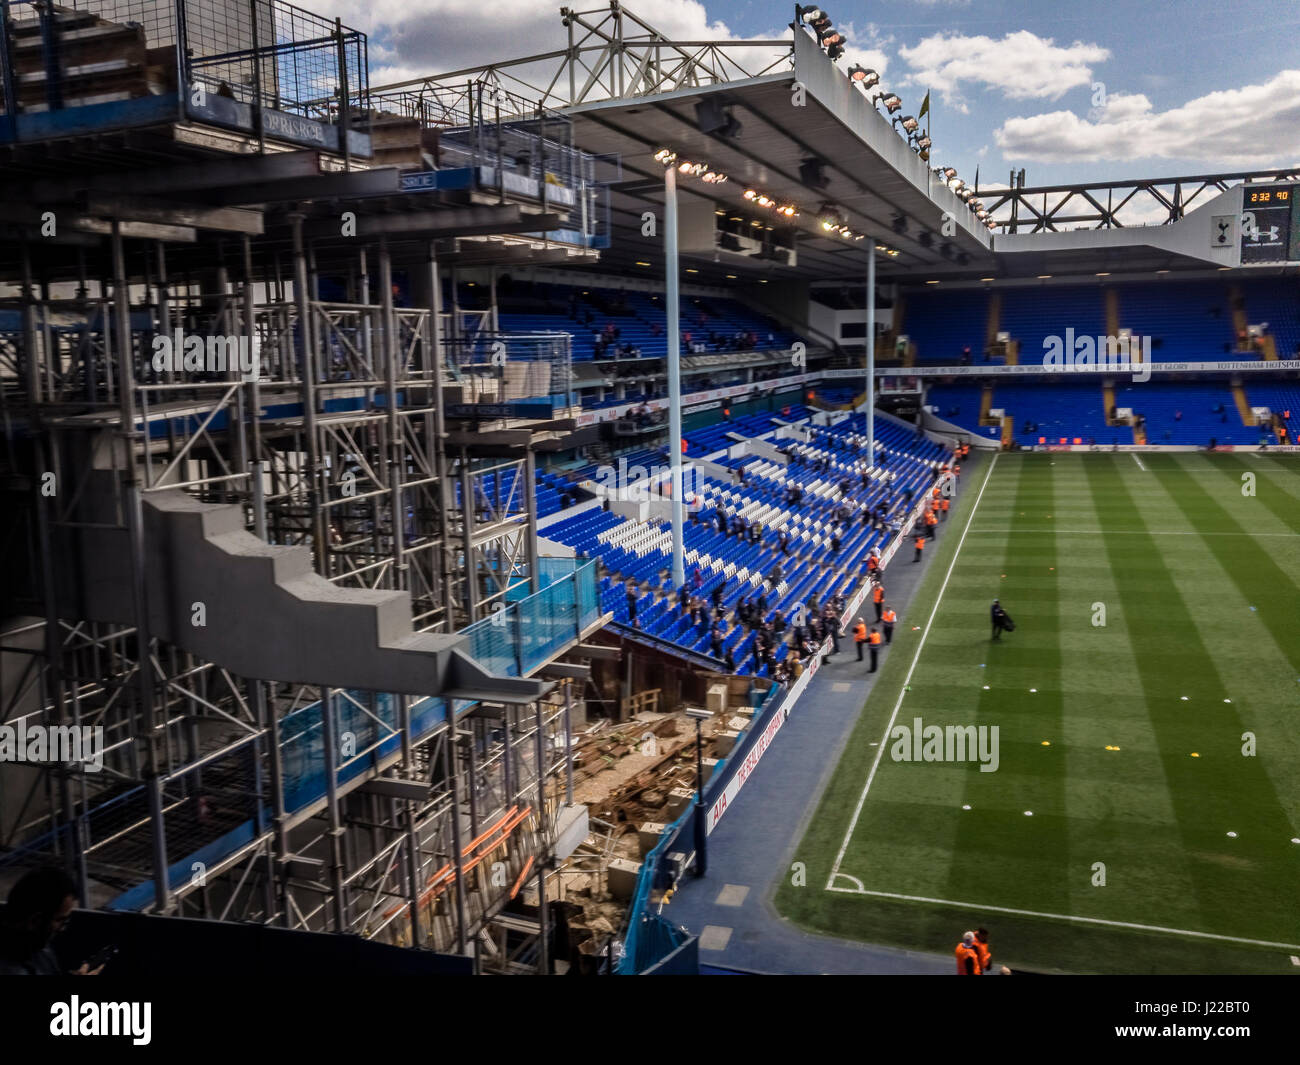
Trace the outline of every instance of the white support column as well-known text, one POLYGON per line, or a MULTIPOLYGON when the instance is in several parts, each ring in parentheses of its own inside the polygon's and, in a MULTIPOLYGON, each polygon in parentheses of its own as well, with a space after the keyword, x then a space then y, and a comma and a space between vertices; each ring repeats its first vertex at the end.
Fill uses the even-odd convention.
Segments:
POLYGON ((683 533, 682 467, 681 441, 682 435, 680 359, 679 279, 677 215, 676 171, 670 164, 665 171, 665 240, 667 319, 667 366, 670 417, 669 450, 671 467, 672 515, 672 566, 674 588, 685 584, 683 533))

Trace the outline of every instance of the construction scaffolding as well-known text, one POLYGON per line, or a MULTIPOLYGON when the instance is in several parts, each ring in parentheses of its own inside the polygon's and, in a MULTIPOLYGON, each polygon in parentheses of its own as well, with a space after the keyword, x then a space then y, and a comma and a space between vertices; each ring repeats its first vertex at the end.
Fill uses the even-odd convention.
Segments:
MULTIPOLYGON (((602 625, 595 567, 537 558, 533 444, 553 430, 552 420, 494 415, 491 432, 459 430, 446 405, 465 401, 467 336, 443 300, 447 271, 590 253, 581 186, 484 180, 481 156, 422 171, 416 183, 371 159, 363 35, 282 3, 230 3, 232 40, 196 35, 226 4, 136 3, 27 4, 0 29, 5 84, 0 187, 0 405, 6 619, 0 632, 0 724, 25 730, 92 729, 102 738, 99 761, 6 763, 0 793, 0 877, 52 858, 76 872, 84 905, 355 934, 419 948, 473 954, 482 969, 549 971, 548 873, 586 834, 586 810, 572 803, 571 716, 581 710, 584 637, 602 625), (151 62, 171 69, 145 94, 88 80, 77 96, 66 90, 84 71, 59 68, 50 48, 87 35, 140 38, 151 62), (16 95, 33 41, 40 67, 62 90, 16 95)), ((493 365, 518 393, 522 347, 547 353, 544 397, 567 392, 567 344, 511 338, 509 357, 493 365)), ((574 174, 592 165, 574 153, 574 174)))

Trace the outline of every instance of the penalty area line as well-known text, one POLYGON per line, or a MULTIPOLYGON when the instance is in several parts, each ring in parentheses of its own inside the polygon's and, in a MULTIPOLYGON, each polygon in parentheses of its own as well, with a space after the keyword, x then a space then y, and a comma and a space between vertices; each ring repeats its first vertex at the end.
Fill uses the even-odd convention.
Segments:
POLYGON ((893 727, 911 679, 938 611, 967 534, 969 532, 980 502, 1000 455, 999 451, 993 457, 965 525, 913 658, 902 684, 892 713, 856 806, 849 826, 839 849, 828 880, 827 889, 831 890, 859 818, 885 749, 887 739, 893 727))
MULTIPOLYGON (((942 905, 980 912, 994 912, 1018 916, 1026 916, 1151 932, 1155 932, 1241 944, 1291 950, 1300 949, 1300 945, 1279 942, 1259 940, 1213 933, 1074 915, 1052 913, 918 896, 858 888, 858 889, 828 886, 825 890, 848 894, 859 894, 897 900, 942 905)), ((839 874, 845 878, 859 881, 845 874, 839 874)))

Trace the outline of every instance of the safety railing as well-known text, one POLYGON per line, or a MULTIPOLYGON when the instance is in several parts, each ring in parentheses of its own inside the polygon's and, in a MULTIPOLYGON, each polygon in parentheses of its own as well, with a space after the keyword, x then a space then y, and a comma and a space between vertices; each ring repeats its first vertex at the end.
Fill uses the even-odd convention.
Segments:
POLYGON ((499 603, 491 615, 465 628, 461 633, 470 639, 469 653, 480 665, 494 673, 507 676, 524 676, 550 660, 567 644, 577 640, 601 616, 599 587, 595 560, 547 560, 546 582, 540 591, 512 603, 499 603), (572 571, 566 574, 562 572, 565 561, 572 565, 572 571))
POLYGON ((6 18, 0 18, 0 138, 39 139, 93 129, 123 128, 187 118, 344 153, 370 150, 365 133, 369 87, 366 34, 281 0, 8 0, 6 18))

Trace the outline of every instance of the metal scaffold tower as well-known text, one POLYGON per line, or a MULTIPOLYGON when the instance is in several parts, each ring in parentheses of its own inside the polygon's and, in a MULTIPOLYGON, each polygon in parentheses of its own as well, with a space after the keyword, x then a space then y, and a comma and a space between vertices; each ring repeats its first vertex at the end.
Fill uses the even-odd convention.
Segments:
MULTIPOLYGON (((0 725, 21 730, 74 729, 100 738, 95 760, 6 764, 0 794, 0 875, 52 859, 76 871, 84 905, 362 935, 378 941, 472 955, 482 969, 518 970, 522 937, 533 969, 547 969, 547 870, 572 835, 585 836, 585 808, 572 805, 569 727, 584 671, 581 639, 602 624, 594 565, 538 559, 533 484, 536 424, 503 412, 479 432, 456 429, 446 405, 465 399, 474 345, 444 302, 444 272, 576 253, 556 233, 570 229, 583 192, 537 180, 481 192, 480 158, 457 160, 456 181, 415 151, 422 180, 406 183, 370 139, 394 115, 369 107, 362 34, 275 0, 236 4, 138 3, 158 17, 119 24, 107 4, 12 4, 0 37, 3 71, 22 73, 33 24, 47 43, 104 37, 129 56, 138 43, 149 95, 112 85, 120 104, 87 118, 78 101, 104 97, 47 63, 48 92, 40 107, 8 87, 0 120, 0 404, 5 610, 0 636, 0 725), (333 108, 286 83, 300 66, 312 90, 336 86, 333 108)), ((503 343, 502 388, 516 353, 503 343)))

